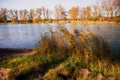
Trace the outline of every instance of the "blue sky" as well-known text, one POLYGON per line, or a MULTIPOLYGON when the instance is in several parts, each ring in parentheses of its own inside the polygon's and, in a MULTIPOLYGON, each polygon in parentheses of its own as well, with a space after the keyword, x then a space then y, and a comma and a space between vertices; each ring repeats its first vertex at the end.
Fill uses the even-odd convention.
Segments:
POLYGON ((66 10, 70 9, 72 6, 76 6, 83 7, 87 5, 91 5, 96 3, 97 0, 0 0, 0 8, 16 9, 35 9, 40 7, 43 6, 50 9, 50 10, 54 10, 54 6, 60 4, 65 7, 66 10))

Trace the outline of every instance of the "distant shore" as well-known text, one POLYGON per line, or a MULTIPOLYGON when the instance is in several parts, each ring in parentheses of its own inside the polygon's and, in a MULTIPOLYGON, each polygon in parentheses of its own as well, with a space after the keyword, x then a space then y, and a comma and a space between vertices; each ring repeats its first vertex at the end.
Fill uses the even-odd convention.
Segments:
MULTIPOLYGON (((73 23, 84 24, 120 24, 120 22, 112 21, 83 21, 79 20, 73 21, 75 20, 71 21, 61 21, 63 20, 59 21, 59 23, 73 23)), ((58 23, 57 21, 53 21, 53 23, 58 23)))
POLYGON ((46 21, 42 20, 38 22, 0 22, 0 24, 35 24, 48 23, 70 23, 83 24, 120 24, 120 21, 115 22, 117 21, 94 21, 80 20, 44 20, 46 21))

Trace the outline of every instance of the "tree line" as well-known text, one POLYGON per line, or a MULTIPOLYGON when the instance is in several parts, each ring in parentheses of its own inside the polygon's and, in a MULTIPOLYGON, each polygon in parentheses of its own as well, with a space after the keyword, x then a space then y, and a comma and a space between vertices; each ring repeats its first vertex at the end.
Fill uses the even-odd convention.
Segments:
POLYGON ((0 9, 0 22, 24 22, 22 23, 27 22, 32 22, 37 23, 44 20, 44 21, 49 20, 49 21, 54 20, 79 20, 77 19, 84 20, 94 20, 94 21, 98 20, 102 21, 103 20, 108 20, 115 17, 120 16, 120 0, 99 0, 99 3, 97 0, 96 4, 92 5, 93 6, 88 6, 81 8, 77 7, 79 6, 75 6, 71 7, 67 12, 65 9, 61 4, 57 5, 54 7, 54 11, 51 11, 50 9, 43 7, 40 8, 27 10, 27 9, 20 10, 16 10, 3 8, 0 9))

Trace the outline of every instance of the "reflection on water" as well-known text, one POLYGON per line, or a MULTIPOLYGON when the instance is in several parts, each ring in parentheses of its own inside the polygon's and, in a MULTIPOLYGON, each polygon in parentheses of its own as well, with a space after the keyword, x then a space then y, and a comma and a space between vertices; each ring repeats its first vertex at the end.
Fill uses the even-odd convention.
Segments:
MULTIPOLYGON (((56 24, 24 24, 12 25, 8 24, 10 25, 0 25, 0 48, 35 48, 37 43, 39 42, 40 38, 40 36, 50 31, 47 29, 51 29, 50 28, 54 31, 56 31, 59 26, 56 24)), ((120 25, 118 24, 110 25, 112 24, 94 24, 88 25, 76 24, 78 25, 72 24, 61 24, 65 27, 72 33, 73 29, 74 28, 79 29, 84 31, 85 30, 89 30, 96 34, 96 35, 101 36, 108 42, 112 49, 120 53, 120 27, 119 27, 120 25)))

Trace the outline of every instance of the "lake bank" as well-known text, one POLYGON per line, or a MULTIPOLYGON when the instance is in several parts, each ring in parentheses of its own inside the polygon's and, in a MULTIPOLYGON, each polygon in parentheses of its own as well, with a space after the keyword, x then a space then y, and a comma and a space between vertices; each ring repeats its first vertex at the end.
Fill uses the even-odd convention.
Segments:
POLYGON ((29 23, 29 22, 22 23, 20 22, 0 22, 0 24, 37 24, 46 23, 44 24, 49 23, 56 23, 63 24, 70 23, 83 24, 120 24, 120 21, 96 21, 82 20, 42 20, 36 23, 36 22, 29 23))
POLYGON ((80 20, 74 20, 76 21, 73 20, 69 21, 71 20, 66 21, 62 20, 64 21, 60 20, 62 21, 53 21, 53 23, 70 23, 83 24, 120 24, 120 22, 112 21, 86 21, 82 20, 84 21, 80 20))

